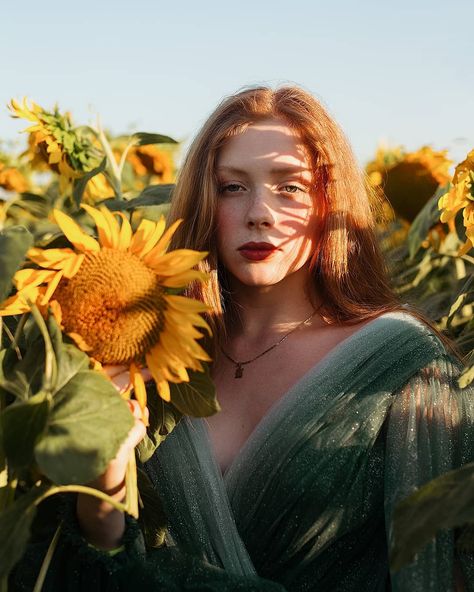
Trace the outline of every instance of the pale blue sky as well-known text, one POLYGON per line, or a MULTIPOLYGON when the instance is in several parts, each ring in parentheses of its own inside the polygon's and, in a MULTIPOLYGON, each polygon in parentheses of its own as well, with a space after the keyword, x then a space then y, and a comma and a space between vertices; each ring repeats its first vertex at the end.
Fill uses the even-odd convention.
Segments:
POLYGON ((448 148, 457 161, 474 145, 474 0, 384 2, 372 0, 315 1, 243 0, 230 2, 211 0, 192 1, 110 0, 67 3, 54 0, 39 3, 28 0, 17 3, 1 1, 0 70, 0 139, 16 139, 23 123, 10 119, 5 106, 11 97, 28 96, 46 108, 58 102, 61 109, 71 111, 76 124, 94 122, 96 112, 111 132, 144 131, 167 133, 179 139, 190 138, 221 98, 247 84, 297 82, 319 97, 344 128, 361 163, 370 158, 380 140, 414 149, 427 142, 437 149, 448 148))

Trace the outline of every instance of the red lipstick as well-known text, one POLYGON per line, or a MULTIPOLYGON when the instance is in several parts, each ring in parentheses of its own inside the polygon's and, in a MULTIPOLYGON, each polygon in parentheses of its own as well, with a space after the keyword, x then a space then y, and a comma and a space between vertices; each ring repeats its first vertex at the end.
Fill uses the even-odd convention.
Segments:
POLYGON ((238 250, 242 256, 246 259, 253 261, 258 261, 263 260, 267 258, 273 254, 277 249, 275 246, 270 243, 264 242, 249 242, 240 246, 238 250))

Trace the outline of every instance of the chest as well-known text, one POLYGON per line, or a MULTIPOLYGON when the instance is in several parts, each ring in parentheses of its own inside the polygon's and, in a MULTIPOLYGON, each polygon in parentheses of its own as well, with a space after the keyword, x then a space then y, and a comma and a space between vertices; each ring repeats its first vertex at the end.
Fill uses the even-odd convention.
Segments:
POLYGON ((290 343, 285 342, 267 354, 243 367, 243 372, 241 378, 236 378, 236 366, 222 355, 216 361, 214 375, 218 398, 222 411, 208 419, 209 434, 214 453, 222 472, 226 471, 253 432, 270 410, 291 388, 335 347, 356 329, 352 327, 327 328, 324 332, 314 332, 299 336, 290 343))

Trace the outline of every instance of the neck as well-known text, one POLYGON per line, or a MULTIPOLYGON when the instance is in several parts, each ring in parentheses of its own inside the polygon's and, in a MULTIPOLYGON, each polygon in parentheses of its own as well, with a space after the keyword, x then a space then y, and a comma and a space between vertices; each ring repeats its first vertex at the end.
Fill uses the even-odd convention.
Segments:
MULTIPOLYGON (((242 284, 233 278, 231 282, 231 291, 233 304, 234 318, 228 324, 228 330, 229 339, 240 349, 239 345, 245 343, 247 347, 273 339, 276 339, 310 316, 318 306, 318 300, 315 288, 311 287, 308 269, 305 267, 284 278, 280 283, 269 286, 251 286, 242 284)), ((312 321, 316 322, 316 314, 312 321)))

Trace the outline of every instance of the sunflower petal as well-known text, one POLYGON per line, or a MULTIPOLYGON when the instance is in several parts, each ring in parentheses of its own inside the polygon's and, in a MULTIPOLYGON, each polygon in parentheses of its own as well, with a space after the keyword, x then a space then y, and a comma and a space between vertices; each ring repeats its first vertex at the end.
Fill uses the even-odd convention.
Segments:
POLYGON ((143 415, 147 404, 147 396, 146 389, 143 377, 139 369, 133 361, 130 365, 130 379, 133 386, 135 397, 139 404, 143 415))
MULTIPOLYGON (((137 251, 133 251, 141 258, 142 258, 153 249, 153 248, 162 235, 166 226, 166 222, 164 216, 161 216, 157 223, 149 223, 152 225, 146 228, 146 234, 143 234, 143 240, 139 243, 139 247, 137 251)), ((136 233, 140 232, 141 223, 136 233)))
POLYGON ((119 235, 120 229, 119 224, 114 214, 105 206, 101 206, 100 209, 108 226, 110 239, 111 243, 110 248, 118 249, 119 239, 119 235))
POLYGON ((70 279, 78 272, 81 265, 85 258, 85 254, 79 254, 69 260, 65 265, 63 269, 64 277, 70 279))
POLYGON ((98 233, 99 241, 100 245, 104 248, 112 248, 113 244, 111 231, 107 220, 104 215, 102 211, 89 205, 85 204, 81 204, 81 206, 93 219, 97 229, 98 233))
POLYGON ((32 261, 41 267, 56 270, 62 269, 69 264, 69 260, 76 257, 77 254, 71 249, 67 248, 56 248, 50 249, 30 248, 27 253, 27 257, 32 261))
POLYGON ((153 355, 152 350, 146 355, 146 359, 147 365, 155 381, 157 388, 158 393, 160 397, 164 400, 168 402, 171 400, 169 384, 164 378, 160 366, 157 362, 157 358, 153 355))
POLYGON ((132 238, 129 250, 141 258, 142 251, 145 247, 155 231, 158 224, 162 223, 163 229, 165 224, 163 216, 158 223, 155 223, 149 220, 145 219, 141 221, 137 229, 132 238))
POLYGON ((160 284, 166 287, 179 288, 184 288, 190 283, 194 281, 198 281, 203 282, 209 280, 209 274, 195 270, 190 270, 166 278, 162 280, 160 280, 160 284))
POLYGON ((48 285, 45 293, 41 299, 40 304, 44 306, 48 303, 53 294, 62 278, 64 273, 63 271, 58 271, 60 272, 56 272, 56 275, 48 285))
POLYGON ((161 256, 149 254, 144 257, 144 262, 148 265, 160 276, 169 276, 181 273, 188 270, 193 267, 207 256, 208 252, 203 252, 186 249, 177 249, 161 256))
POLYGON ((74 220, 56 208, 53 213, 55 220, 69 241, 78 249, 82 251, 100 251, 100 245, 94 238, 86 234, 74 220))
POLYGON ((127 217, 121 212, 119 212, 120 217, 122 218, 122 222, 119 235, 118 246, 117 248, 120 250, 127 250, 131 244, 132 234, 132 229, 129 221, 127 217))
POLYGON ((23 269, 16 272, 13 278, 13 281, 18 291, 19 291, 28 286, 39 286, 39 285, 50 281, 53 279, 57 272, 53 270, 43 270, 33 269, 23 269))
POLYGON ((202 312, 206 312, 210 309, 207 305, 200 301, 189 298, 183 296, 175 295, 167 295, 165 298, 168 304, 174 309, 180 312, 184 312, 185 313, 189 312, 196 313, 202 312))
POLYGON ((153 248, 150 254, 153 257, 158 257, 164 254, 168 248, 170 244, 172 238, 175 232, 181 223, 182 223, 182 219, 178 219, 168 228, 159 241, 153 248))

